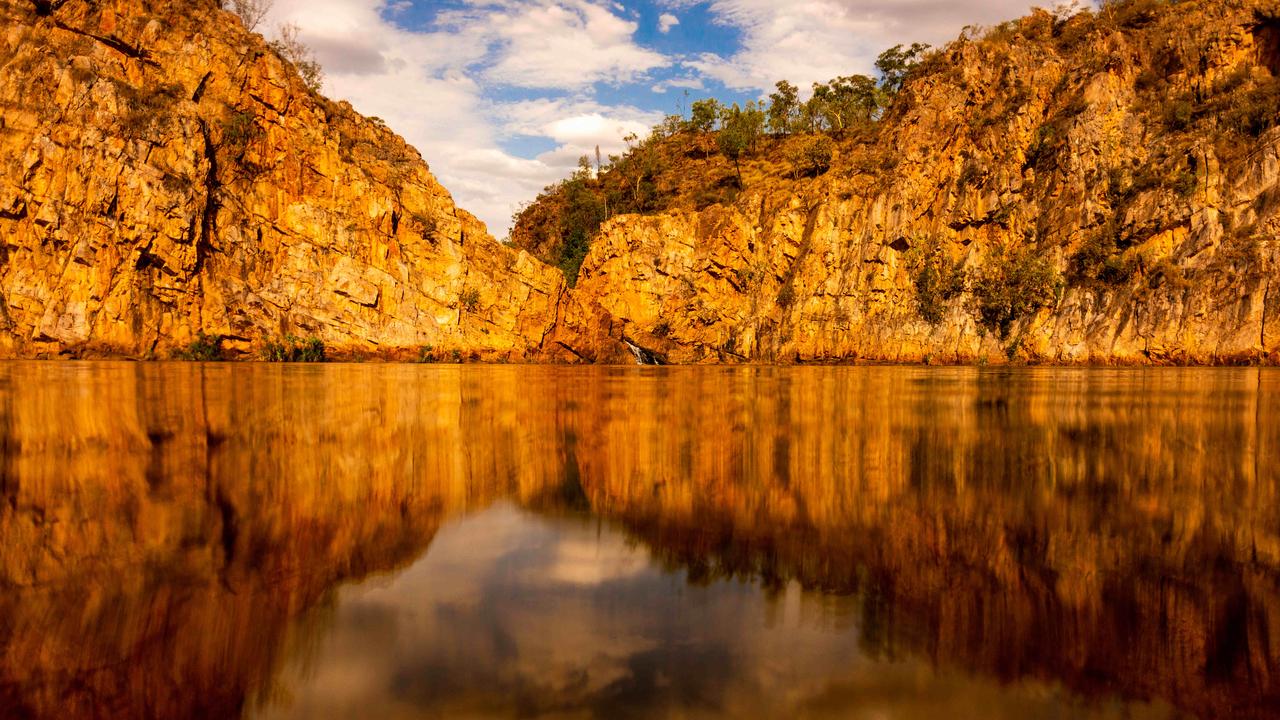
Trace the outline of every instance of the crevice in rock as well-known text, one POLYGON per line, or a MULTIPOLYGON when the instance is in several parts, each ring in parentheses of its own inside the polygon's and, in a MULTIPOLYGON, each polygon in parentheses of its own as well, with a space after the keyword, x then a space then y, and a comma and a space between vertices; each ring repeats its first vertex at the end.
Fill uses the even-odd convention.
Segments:
POLYGON ((212 243, 217 231, 217 217, 218 203, 217 198, 219 189, 217 152, 207 123, 201 120, 199 124, 204 145, 204 154, 208 165, 204 181, 205 201, 201 216, 201 224, 199 236, 196 243, 196 257, 193 275, 198 275, 201 271, 208 252, 213 248, 212 243))
POLYGON ((44 17, 50 16, 66 2, 66 0, 33 0, 34 9, 37 16, 44 17))
POLYGON ((200 81, 191 98, 193 103, 199 103, 206 89, 208 81, 211 79, 213 72, 206 72, 200 81))
POLYGON ((782 278, 781 288, 778 299, 778 305, 789 305, 789 302, 783 302, 784 297, 794 295, 794 281, 803 263, 812 250, 812 237, 822 204, 815 204, 809 210, 800 245, 796 257, 782 278))
POLYGON ((1267 336, 1267 320, 1270 307, 1271 298, 1272 280, 1268 278, 1264 292, 1261 313, 1259 344, 1260 351, 1264 356, 1269 352, 1266 344, 1267 336))
POLYGON ((1253 33, 1256 37, 1259 55, 1258 61, 1267 68, 1273 76, 1280 77, 1280 15, 1263 13, 1260 9, 1255 15, 1257 22, 1253 29, 1253 33))
POLYGON ((55 26, 65 31, 92 39, 131 58, 152 66, 159 68, 159 64, 148 57, 145 51, 129 44, 118 38, 93 34, 70 26, 60 21, 54 20, 55 26))
POLYGON ((572 354, 580 360, 586 363, 590 363, 594 361, 587 357, 565 342, 559 340, 555 343, 572 354))

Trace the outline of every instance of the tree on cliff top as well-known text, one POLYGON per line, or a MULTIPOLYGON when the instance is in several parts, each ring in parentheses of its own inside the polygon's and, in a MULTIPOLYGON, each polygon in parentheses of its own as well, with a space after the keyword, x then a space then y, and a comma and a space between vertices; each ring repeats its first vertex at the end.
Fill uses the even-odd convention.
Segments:
POLYGON ((278 38, 269 43, 270 47, 286 60, 293 65, 309 89, 318 93, 322 88, 324 76, 322 67, 315 57, 311 49, 298 38, 300 28, 294 23, 286 23, 280 25, 278 29, 278 38))
POLYGON ((880 54, 875 63, 876 68, 881 72, 881 88, 885 94, 890 95, 898 94, 910 72, 917 66, 924 57, 930 46, 922 43, 914 43, 908 48, 900 44, 880 54))
POLYGON ((224 9, 228 9, 240 17, 246 29, 252 32, 257 28, 269 13, 274 4, 274 0, 222 0, 221 5, 224 9))
POLYGON ((717 143, 722 154, 733 162, 738 186, 743 185, 740 163, 741 157, 755 145, 763 130, 765 114, 755 103, 748 103, 744 109, 735 103, 722 109, 721 116, 721 129, 717 137, 717 143))

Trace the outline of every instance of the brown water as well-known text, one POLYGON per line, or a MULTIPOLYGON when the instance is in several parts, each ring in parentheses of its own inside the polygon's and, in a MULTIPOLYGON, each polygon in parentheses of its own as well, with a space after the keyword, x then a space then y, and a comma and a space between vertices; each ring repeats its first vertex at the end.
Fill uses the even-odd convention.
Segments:
POLYGON ((499 717, 1063 718, 1280 717, 1280 372, 1265 370, 1007 370, 894 368, 609 368, 0 363, 0 718, 416 718, 499 717))

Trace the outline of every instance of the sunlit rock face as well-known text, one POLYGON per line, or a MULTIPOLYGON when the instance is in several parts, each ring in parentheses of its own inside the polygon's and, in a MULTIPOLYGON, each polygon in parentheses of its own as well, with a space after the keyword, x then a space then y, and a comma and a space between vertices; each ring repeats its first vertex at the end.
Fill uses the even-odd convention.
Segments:
POLYGON ((0 324, 0 355, 103 354, 165 357, 202 333, 224 335, 232 353, 252 353, 262 342, 289 334, 318 337, 334 351, 367 355, 416 355, 421 346, 491 358, 522 358, 539 346, 550 325, 563 282, 559 274, 493 240, 481 222, 456 206, 418 153, 381 123, 309 91, 293 69, 212 0, 176 3, 150 0, 0 1, 0 54, 5 70, 0 90, 0 324))
MULTIPOLYGON (((1062 23, 1042 11, 981 38, 960 40, 921 68, 875 128, 840 139, 830 172, 813 179, 793 179, 781 151, 764 157, 736 199, 704 208, 677 198, 668 212, 607 220, 586 258, 576 288, 567 298, 557 332, 571 358, 626 359, 624 340, 650 349, 672 362, 877 360, 999 363, 1011 358, 1060 362, 1222 362, 1276 358, 1280 350, 1280 291, 1274 287, 1280 231, 1280 130, 1237 132, 1243 113, 1275 114, 1280 14, 1274 1, 1137 3, 1062 23), (1005 256, 1025 251, 1047 260, 1063 283, 1044 287, 1045 307, 1021 314, 1003 330, 982 326, 977 290, 937 297, 932 324, 918 310, 923 263, 958 268, 979 277, 1005 256)), ((539 223, 563 199, 551 195, 527 219, 539 223)), ((677 174, 693 161, 673 160, 677 174)))
MULTIPOLYGON (((744 578, 768 595, 799 584, 815 608, 841 606, 829 622, 857 623, 859 652, 874 658, 907 658, 1004 683, 1044 682, 1087 698, 1158 701, 1204 717, 1268 717, 1280 696, 1280 430, 1280 378, 1267 371, 1112 373, 845 368, 636 371, 535 367, 81 365, 10 365, 0 372, 0 690, 0 708, 17 717, 229 717, 259 707, 289 707, 288 663, 306 665, 330 631, 337 587, 352 580, 401 571, 426 553, 441 527, 504 500, 541 516, 591 519, 552 564, 556 582, 585 585, 656 562, 696 586, 744 578), (577 547, 604 527, 612 538, 595 550, 577 547)), ((530 621, 548 629, 575 623, 549 603, 530 621)), ((468 707, 466 675, 459 669, 457 696, 434 696, 437 706, 468 707)), ((648 623, 643 609, 619 602, 613 623, 648 623)), ((564 685, 565 696, 539 698, 548 708, 582 700, 583 687, 564 685)))

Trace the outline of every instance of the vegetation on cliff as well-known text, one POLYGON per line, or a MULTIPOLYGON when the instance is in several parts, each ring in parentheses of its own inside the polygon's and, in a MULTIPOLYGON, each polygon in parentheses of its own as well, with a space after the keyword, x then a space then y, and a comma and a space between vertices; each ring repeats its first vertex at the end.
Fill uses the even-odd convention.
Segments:
POLYGON ((711 97, 693 102, 688 116, 670 115, 644 138, 628 136, 628 152, 593 165, 590 157, 583 156, 572 176, 545 189, 533 203, 522 208, 515 216, 512 242, 562 271, 572 286, 592 240, 604 222, 615 215, 660 213, 679 206, 701 209, 717 203, 732 202, 746 185, 786 172, 793 179, 822 175, 830 168, 836 147, 833 139, 871 130, 930 48, 918 43, 906 48, 900 45, 883 52, 876 62, 879 80, 863 75, 839 77, 827 83, 814 83, 809 100, 801 101, 798 87, 780 80, 768 101, 725 104, 711 97))
POLYGON ((878 77, 852 76, 817 85, 806 97, 785 81, 763 102, 728 108, 711 99, 694 103, 690 117, 672 117, 597 173, 587 165, 518 214, 512 242, 565 270, 583 295, 576 331, 603 328, 677 362, 714 360, 991 359, 1173 361, 1259 360, 1280 351, 1280 305, 1271 289, 1280 219, 1275 161, 1280 120, 1280 6, 1270 0, 1114 0, 1097 9, 1042 10, 991 28, 971 28, 945 48, 898 47, 881 56, 878 77))

